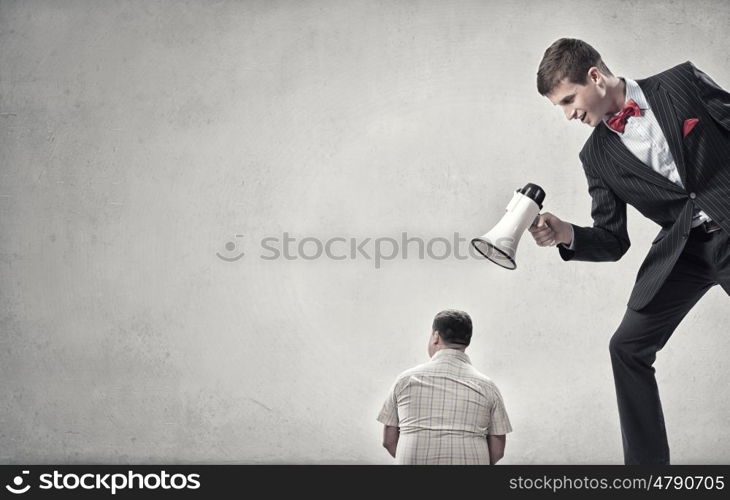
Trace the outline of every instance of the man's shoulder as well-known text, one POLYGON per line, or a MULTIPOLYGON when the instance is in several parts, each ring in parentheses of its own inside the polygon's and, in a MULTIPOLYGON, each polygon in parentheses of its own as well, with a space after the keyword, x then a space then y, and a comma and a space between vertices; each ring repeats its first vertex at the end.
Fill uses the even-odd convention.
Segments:
POLYGON ((697 68, 690 60, 672 67, 661 72, 643 79, 636 80, 644 92, 650 91, 654 88, 660 85, 665 89, 673 93, 681 95, 686 93, 695 91, 695 87, 690 83, 697 78, 697 68))
POLYGON ((396 378, 396 383, 407 380, 414 376, 421 375, 430 375, 437 376, 447 374, 452 376, 457 374, 463 377, 477 379, 488 384, 493 384, 491 379, 475 368, 472 364, 466 363, 455 365, 447 360, 430 360, 401 372, 396 378))
POLYGON ((398 394, 412 384, 414 380, 418 381, 422 380, 422 377, 428 379, 432 377, 437 379, 445 377, 452 380, 457 380, 461 383, 470 386, 489 399, 499 398, 500 392, 495 382, 489 377, 477 369, 472 365, 467 363, 455 370, 453 366, 446 363, 442 363, 431 361, 413 367, 402 372, 397 377, 394 386, 395 393, 398 394))
POLYGON ((674 66, 649 77, 636 81, 639 82, 649 82, 655 79, 660 81, 669 78, 675 78, 678 76, 684 76, 689 77, 694 73, 695 65, 690 61, 686 61, 682 63, 674 66))
POLYGON ((475 368, 473 366, 470 375, 474 378, 480 381, 483 385, 491 390, 496 390, 497 386, 495 382, 489 377, 475 368))
POLYGON ((431 370, 431 362, 424 362, 401 372, 396 378, 396 382, 399 382, 405 379, 407 379, 414 375, 421 374, 427 372, 431 370))

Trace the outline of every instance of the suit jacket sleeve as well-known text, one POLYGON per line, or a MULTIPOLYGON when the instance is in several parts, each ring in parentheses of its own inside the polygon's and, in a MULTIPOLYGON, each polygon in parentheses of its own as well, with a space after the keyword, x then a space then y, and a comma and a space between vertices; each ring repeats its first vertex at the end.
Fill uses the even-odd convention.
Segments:
POLYGON ((630 244, 626 222, 626 203, 615 195, 613 191, 598 176, 591 173, 588 167, 584 167, 592 200, 592 209, 593 227, 581 227, 573 225, 574 235, 573 250, 559 246, 559 253, 564 260, 592 261, 596 262, 607 261, 615 261, 621 258, 629 248, 630 244))
POLYGON ((706 74, 697 68, 691 62, 687 62, 693 73, 693 80, 701 99, 712 118, 718 122, 724 129, 730 131, 730 94, 718 85, 706 74))

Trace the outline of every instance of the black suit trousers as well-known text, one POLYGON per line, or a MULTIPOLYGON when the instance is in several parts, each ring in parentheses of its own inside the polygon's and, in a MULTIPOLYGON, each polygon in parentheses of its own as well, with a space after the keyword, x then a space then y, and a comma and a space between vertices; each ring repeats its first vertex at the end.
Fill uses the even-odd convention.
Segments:
POLYGON ((657 352, 662 348, 685 316, 697 302, 713 285, 720 284, 730 296, 730 236, 722 230, 707 234, 700 229, 693 229, 690 233, 684 249, 668 278, 648 305, 638 311, 628 308, 620 325, 610 341, 610 351, 618 404, 625 460, 625 464, 670 464, 670 455, 662 409, 653 367, 657 352))

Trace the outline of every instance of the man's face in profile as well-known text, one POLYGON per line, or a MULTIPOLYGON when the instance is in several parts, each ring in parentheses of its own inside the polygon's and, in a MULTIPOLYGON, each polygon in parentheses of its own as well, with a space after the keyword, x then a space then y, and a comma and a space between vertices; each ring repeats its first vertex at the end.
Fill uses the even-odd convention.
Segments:
POLYGON ((609 109, 611 105, 606 93, 605 76, 594 67, 589 70, 588 77, 585 84, 572 83, 565 78, 546 96, 555 105, 560 106, 568 120, 576 119, 587 125, 594 127, 600 124, 604 116, 612 111, 609 109))

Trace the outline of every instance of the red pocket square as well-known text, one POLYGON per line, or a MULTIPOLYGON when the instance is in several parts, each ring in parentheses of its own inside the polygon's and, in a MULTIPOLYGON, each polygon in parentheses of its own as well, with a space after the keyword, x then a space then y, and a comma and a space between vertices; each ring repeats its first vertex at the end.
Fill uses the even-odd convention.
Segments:
POLYGON ((699 121, 697 118, 690 118, 684 121, 683 130, 683 136, 686 137, 691 131, 699 121))

